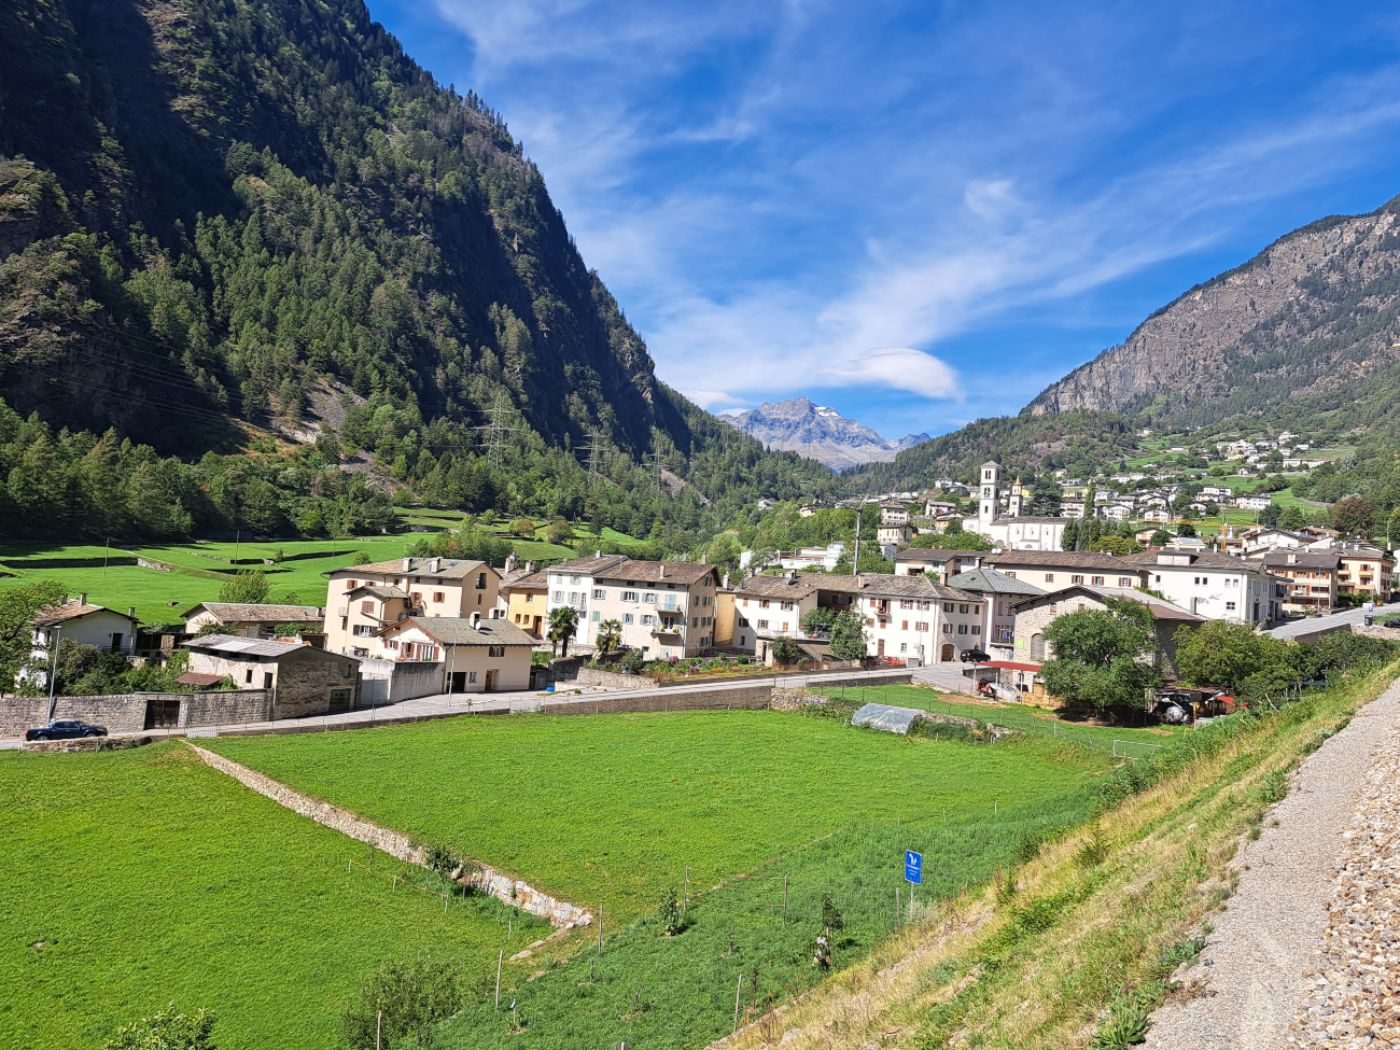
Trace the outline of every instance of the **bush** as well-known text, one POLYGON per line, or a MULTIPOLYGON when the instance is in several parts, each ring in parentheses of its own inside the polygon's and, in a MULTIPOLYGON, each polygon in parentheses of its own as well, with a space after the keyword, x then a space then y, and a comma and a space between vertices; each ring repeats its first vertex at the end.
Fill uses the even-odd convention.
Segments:
POLYGON ((678 899, 674 890, 670 890, 662 901, 659 914, 666 936, 674 936, 682 930, 684 920, 678 899))
POLYGON ((191 1016, 179 1013, 173 1003, 166 1010, 121 1027, 104 1043, 104 1050, 217 1050, 211 1035, 215 1018, 213 1014, 201 1009, 191 1016))
POLYGON ((771 651, 774 663, 785 667, 795 663, 802 657, 802 650, 795 640, 786 636, 779 636, 773 640, 771 651))
POLYGON ((266 573, 260 570, 239 570, 236 574, 221 585, 219 592, 219 600, 223 602, 256 604, 265 601, 270 588, 266 573))
POLYGON ((346 1041, 355 1050, 375 1050, 377 1023, 385 1046, 391 1048, 405 1037, 425 1038, 436 1023, 457 1013, 467 1005, 467 984, 456 966, 445 961, 420 958, 387 962, 363 985, 358 998, 343 1014, 343 1029, 346 1041))
POLYGON ((622 658, 620 666, 623 672, 630 674, 641 674, 645 664, 645 659, 641 651, 636 649, 631 649, 626 652, 622 658))

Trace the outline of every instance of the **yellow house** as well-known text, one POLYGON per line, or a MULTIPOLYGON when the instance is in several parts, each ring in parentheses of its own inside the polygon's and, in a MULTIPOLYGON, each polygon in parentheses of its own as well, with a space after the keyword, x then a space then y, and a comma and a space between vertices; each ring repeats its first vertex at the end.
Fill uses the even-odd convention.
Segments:
POLYGON ((507 602, 506 617, 509 623, 521 629, 537 640, 543 637, 548 628, 548 574, 544 571, 520 571, 512 578, 510 574, 503 580, 500 590, 507 602))

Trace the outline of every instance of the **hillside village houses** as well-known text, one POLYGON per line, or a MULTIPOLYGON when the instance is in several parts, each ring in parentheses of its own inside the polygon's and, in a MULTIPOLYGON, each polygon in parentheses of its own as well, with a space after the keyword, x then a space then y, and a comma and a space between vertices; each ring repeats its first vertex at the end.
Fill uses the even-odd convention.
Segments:
POLYGON ((411 615, 468 617, 475 612, 485 618, 505 616, 505 609, 497 606, 501 574, 482 561, 430 557, 407 557, 390 561, 349 567, 328 573, 329 580, 324 622, 326 650, 362 658, 371 657, 377 648, 373 640, 381 629, 411 615))
POLYGON ((964 649, 981 647, 984 616, 981 597, 934 582, 923 576, 898 576, 890 574, 834 575, 788 573, 785 577, 750 576, 735 586, 734 648, 768 659, 774 638, 802 636, 801 617, 818 606, 838 612, 855 611, 864 622, 869 656, 895 658, 916 664, 957 663, 964 649))
POLYGON ((377 637, 387 658, 440 665, 443 676, 440 691, 448 694, 524 690, 530 687, 531 654, 537 639, 502 617, 487 619, 474 612, 470 617, 410 616, 384 628, 377 637))

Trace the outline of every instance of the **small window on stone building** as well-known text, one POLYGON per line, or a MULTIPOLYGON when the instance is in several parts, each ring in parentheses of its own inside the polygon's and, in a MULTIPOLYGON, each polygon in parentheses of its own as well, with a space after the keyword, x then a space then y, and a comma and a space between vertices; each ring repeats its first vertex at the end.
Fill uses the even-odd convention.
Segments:
POLYGON ((263 679, 263 688, 268 689, 272 688, 273 682, 273 672, 264 672, 263 679))
POLYGON ((251 684, 253 680, 253 673, 252 669, 247 669, 245 673, 245 684, 251 684))

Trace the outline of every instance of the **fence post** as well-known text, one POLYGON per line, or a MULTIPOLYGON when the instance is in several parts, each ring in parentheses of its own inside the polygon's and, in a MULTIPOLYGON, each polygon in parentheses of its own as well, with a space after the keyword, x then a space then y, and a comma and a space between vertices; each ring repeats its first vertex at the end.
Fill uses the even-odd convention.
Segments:
POLYGON ((739 1020, 739 1016, 743 979, 742 971, 739 975, 736 990, 736 995, 734 1013, 733 1030, 737 1031, 739 1020))
POLYGON ((495 987, 495 1009, 499 1011, 501 977, 503 961, 503 949, 501 949, 498 955, 498 964, 495 987))

